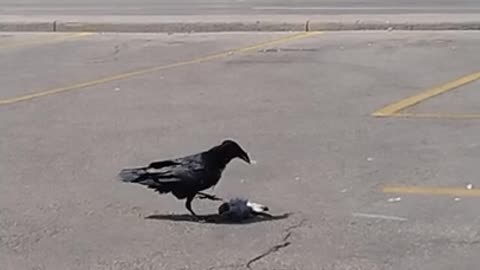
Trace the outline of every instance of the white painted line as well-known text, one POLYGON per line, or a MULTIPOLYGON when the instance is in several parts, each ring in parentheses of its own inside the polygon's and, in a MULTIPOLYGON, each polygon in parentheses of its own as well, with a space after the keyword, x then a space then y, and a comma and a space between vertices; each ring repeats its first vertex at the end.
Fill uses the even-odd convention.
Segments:
POLYGON ((356 213, 351 214, 355 217, 365 218, 380 219, 388 220, 401 221, 407 221, 407 218, 400 217, 396 216, 380 215, 376 214, 356 213))

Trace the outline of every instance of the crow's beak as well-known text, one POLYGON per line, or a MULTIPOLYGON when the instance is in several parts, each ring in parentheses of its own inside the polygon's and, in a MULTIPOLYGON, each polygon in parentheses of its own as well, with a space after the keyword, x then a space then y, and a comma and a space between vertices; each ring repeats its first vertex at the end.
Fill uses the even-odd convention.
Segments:
POLYGON ((241 159, 245 161, 245 162, 250 164, 250 162, 251 164, 250 159, 247 153, 246 152, 242 152, 242 154, 240 156, 241 159))

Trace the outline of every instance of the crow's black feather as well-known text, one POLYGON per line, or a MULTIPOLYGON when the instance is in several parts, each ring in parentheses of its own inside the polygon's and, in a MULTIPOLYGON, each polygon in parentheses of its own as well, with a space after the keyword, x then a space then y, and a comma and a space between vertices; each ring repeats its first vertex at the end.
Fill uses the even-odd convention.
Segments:
POLYGON ((191 202, 197 193, 216 185, 220 179, 223 171, 228 163, 235 158, 239 158, 250 164, 250 160, 248 154, 235 142, 231 140, 226 140, 220 144, 206 151, 196 154, 174 159, 151 162, 147 167, 128 169, 123 169, 119 174, 120 179, 125 182, 142 184, 160 193, 172 193, 177 199, 186 199, 186 207, 193 215, 197 215, 191 210, 191 202))

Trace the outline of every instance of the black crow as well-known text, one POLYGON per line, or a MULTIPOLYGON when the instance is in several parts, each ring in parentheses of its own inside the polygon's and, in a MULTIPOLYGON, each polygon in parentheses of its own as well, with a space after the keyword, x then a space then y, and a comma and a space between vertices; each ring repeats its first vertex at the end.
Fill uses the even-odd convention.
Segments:
POLYGON ((238 222, 258 216, 263 216, 272 217, 266 212, 270 210, 268 207, 257 203, 252 202, 248 200, 239 198, 235 198, 221 204, 218 210, 219 215, 223 218, 229 221, 238 222))
POLYGON ((123 169, 119 174, 120 179, 125 182, 142 184, 162 194, 171 192, 177 199, 186 199, 185 207, 193 216, 197 217, 191 206, 191 202, 197 194, 201 197, 216 200, 222 200, 214 196, 200 192, 216 185, 220 179, 223 171, 228 163, 235 158, 239 158, 250 164, 250 159, 247 153, 235 142, 231 140, 225 140, 219 145, 215 146, 208 150, 200 153, 184 157, 173 159, 153 162, 146 167, 129 169, 123 169))

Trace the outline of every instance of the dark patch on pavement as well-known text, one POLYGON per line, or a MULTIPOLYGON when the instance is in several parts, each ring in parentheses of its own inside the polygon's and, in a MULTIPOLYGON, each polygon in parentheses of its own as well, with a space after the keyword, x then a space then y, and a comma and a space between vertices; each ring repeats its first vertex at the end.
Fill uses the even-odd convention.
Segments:
POLYGON ((227 220, 221 216, 217 214, 207 215, 199 215, 199 220, 191 215, 187 214, 181 214, 151 215, 144 218, 146 219, 163 220, 179 222, 209 223, 212 224, 228 224, 237 225, 264 222, 280 220, 288 218, 292 214, 288 213, 279 215, 261 216, 255 217, 244 221, 239 223, 234 222, 227 220))

